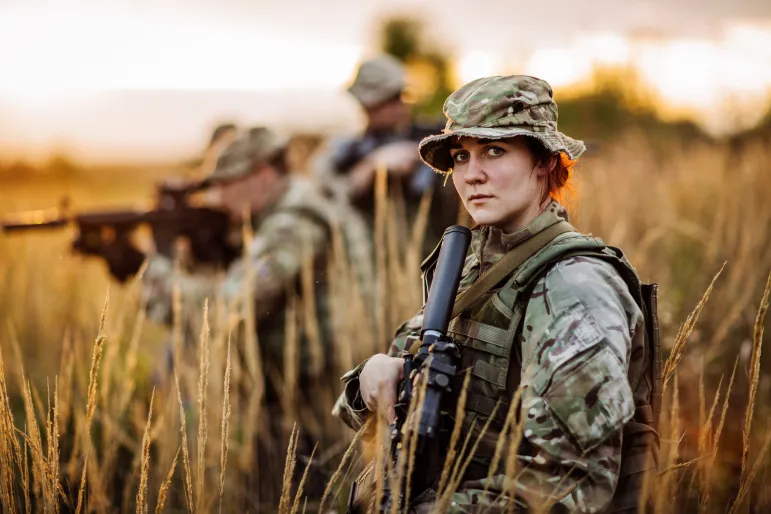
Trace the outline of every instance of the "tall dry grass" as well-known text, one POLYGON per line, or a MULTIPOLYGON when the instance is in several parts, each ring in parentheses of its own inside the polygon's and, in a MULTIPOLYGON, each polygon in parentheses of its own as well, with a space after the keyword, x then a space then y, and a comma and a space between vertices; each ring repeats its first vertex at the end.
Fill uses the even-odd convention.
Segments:
MULTIPOLYGON (((110 283, 100 262, 69 255, 66 234, 0 238, 0 459, 0 504, 4 512, 224 511, 259 511, 260 505, 245 480, 255 471, 254 440, 264 418, 263 397, 266 380, 278 380, 291 393, 299 359, 297 345, 287 344, 287 369, 266 375, 247 301, 243 311, 233 312, 218 298, 209 298, 208 313, 176 294, 173 329, 148 323, 137 284, 110 285, 109 305, 102 301, 110 283), (219 444, 209 441, 210 426, 220 427, 219 444), (168 346, 175 358, 174 372, 165 365, 168 346)), ((668 148, 652 148, 642 134, 632 134, 620 143, 587 160, 578 169, 579 193, 571 219, 578 227, 623 248, 644 279, 661 284, 660 315, 668 378, 662 422, 661 472, 650 477, 645 489, 659 512, 763 511, 769 500, 762 487, 769 474, 769 353, 762 350, 771 263, 771 208, 771 177, 765 170, 771 151, 760 145, 736 154, 721 144, 684 148, 676 141, 668 148)), ((335 338, 331 356, 325 354, 316 400, 326 413, 340 388, 335 378, 369 354, 386 349, 390 332, 420 305, 418 245, 426 219, 410 225, 404 221, 397 192, 388 191, 382 172, 378 180, 378 213, 376 221, 376 292, 371 315, 343 251, 341 235, 332 233, 329 273, 335 338)), ((284 427, 300 426, 322 436, 311 460, 328 471, 323 509, 340 508, 347 496, 348 485, 367 460, 384 456, 365 429, 356 435, 334 419, 306 417, 286 399, 284 427)), ((305 456, 294 455, 292 443, 286 466, 304 472, 303 485, 287 480, 282 503, 262 511, 311 512, 320 507, 303 497, 315 478, 305 456)), ((516 477, 521 427, 512 407, 493 456, 509 477, 516 477)), ((455 441, 453 467, 446 470, 439 506, 447 504, 477 440, 455 441)), ((295 298, 292 329, 313 331, 315 305, 306 298, 310 283, 295 298)), ((18 184, 14 191, 0 190, 0 204, 21 208, 25 198, 34 206, 37 185, 18 184)), ((86 184, 68 184, 69 188, 86 190, 86 184)), ((410 470, 411 460, 396 464, 410 470)))

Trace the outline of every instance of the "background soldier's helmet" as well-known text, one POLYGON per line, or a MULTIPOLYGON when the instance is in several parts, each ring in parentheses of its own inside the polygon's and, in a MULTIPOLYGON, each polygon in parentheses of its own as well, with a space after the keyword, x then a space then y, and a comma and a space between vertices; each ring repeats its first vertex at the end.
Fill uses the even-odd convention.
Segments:
POLYGON ((577 159, 585 150, 584 142, 567 137, 557 129, 558 111, 551 86, 544 80, 529 76, 514 75, 510 76, 496 76, 477 79, 463 86, 448 97, 444 104, 444 113, 447 118, 446 126, 442 133, 424 138, 419 147, 421 159, 439 172, 449 172, 454 165, 449 151, 454 137, 471 137, 489 139, 500 139, 522 136, 535 137, 552 153, 565 153, 571 161, 577 159))
POLYGON ((405 87, 405 74, 403 66, 398 60, 389 55, 383 55, 366 61, 361 64, 353 83, 347 90, 366 108, 374 107, 399 95, 405 87))
POLYGON ((269 162, 276 157, 286 147, 286 142, 271 130, 265 127, 255 127, 239 137, 220 154, 213 172, 204 181, 206 185, 216 182, 231 180, 248 175, 260 164, 269 162))

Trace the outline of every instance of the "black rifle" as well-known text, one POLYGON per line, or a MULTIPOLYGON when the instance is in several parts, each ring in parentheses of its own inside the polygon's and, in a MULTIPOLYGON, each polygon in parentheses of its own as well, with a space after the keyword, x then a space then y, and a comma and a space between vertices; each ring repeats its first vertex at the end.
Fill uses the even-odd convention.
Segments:
MULTIPOLYGON (((415 356, 408 352, 404 353, 404 378, 399 388, 395 409, 397 416, 392 431, 390 449, 391 469, 398 473, 399 459, 405 442, 411 435, 403 432, 410 404, 413 400, 414 392, 413 379, 418 376, 417 384, 426 383, 425 396, 420 410, 414 413, 417 420, 417 445, 415 451, 413 474, 410 478, 411 490, 418 494, 431 486, 443 467, 447 441, 440 437, 440 432, 445 433, 447 428, 441 426, 441 413, 453 408, 458 391, 453 391, 452 385, 460 362, 460 347, 447 333, 467 252, 471 238, 471 232, 463 226, 455 225, 445 230, 435 271, 426 303, 420 335, 420 347, 415 356)), ((400 476, 401 486, 397 498, 390 489, 390 479, 385 481, 384 497, 381 503, 381 512, 390 512, 393 502, 398 502, 400 512, 413 498, 405 498, 406 476, 400 476)), ((418 339, 414 334, 408 341, 418 339)), ((414 425, 408 428, 414 430, 414 425)))
MULTIPOLYGON (((337 174, 346 174, 358 163, 368 155, 383 146, 393 143, 404 141, 413 141, 417 144, 426 137, 441 132, 443 125, 437 126, 423 126, 411 124, 405 132, 370 132, 355 140, 349 141, 341 146, 332 157, 332 164, 337 174)), ((419 198, 430 187, 440 180, 439 176, 428 166, 420 162, 406 185, 406 194, 419 198)))
POLYGON ((187 238, 193 258, 198 262, 226 266, 241 252, 239 247, 227 241, 231 220, 225 212, 208 208, 190 206, 189 194, 201 188, 199 181, 182 184, 163 184, 158 186, 155 209, 148 210, 127 209, 98 211, 69 215, 57 209, 19 213, 0 220, 0 232, 10 233, 23 231, 52 229, 73 225, 78 229, 72 247, 78 253, 102 257, 107 261, 111 274, 123 282, 136 273, 146 256, 136 249, 130 239, 131 234, 136 227, 146 223, 151 229, 157 252, 172 259, 178 238, 187 238))

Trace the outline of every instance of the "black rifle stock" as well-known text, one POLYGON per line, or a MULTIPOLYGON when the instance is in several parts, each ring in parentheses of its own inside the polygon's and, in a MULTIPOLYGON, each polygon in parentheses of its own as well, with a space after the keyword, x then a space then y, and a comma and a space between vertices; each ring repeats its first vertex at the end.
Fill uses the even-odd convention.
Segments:
POLYGON ((135 249, 129 237, 137 226, 146 224, 151 228, 156 250, 162 255, 173 258, 176 240, 183 237, 189 242, 191 253, 197 262, 227 265, 239 254, 240 249, 227 241, 230 219, 226 213, 208 208, 190 206, 188 195, 200 188, 198 182, 179 185, 162 184, 158 187, 155 210, 138 210, 134 209, 95 211, 72 215, 62 214, 58 209, 20 213, 0 220, 0 231, 7 233, 54 229, 72 225, 78 229, 72 245, 73 249, 82 254, 99 256, 106 260, 113 275, 123 282, 139 269, 145 257, 142 253, 135 249))
MULTIPOLYGON (((458 392, 451 388, 460 360, 460 349, 457 343, 446 335, 471 237, 470 231, 465 227, 454 225, 445 230, 435 271, 426 303, 420 335, 420 348, 414 356, 407 351, 404 355, 404 378, 398 392, 396 408, 397 420, 393 427, 390 448, 391 469, 398 473, 399 458, 405 440, 411 436, 403 431, 410 404, 414 397, 413 380, 416 374, 420 376, 418 384, 425 382, 425 397, 420 410, 415 412, 417 425, 408 426, 408 431, 417 429, 417 446, 414 459, 414 470, 410 478, 411 490, 418 494, 432 485, 431 481, 442 469, 447 448, 442 448, 440 417, 441 412, 450 408, 458 392)), ((381 512, 389 512, 394 502, 398 503, 400 511, 413 498, 405 498, 405 477, 397 477, 401 482, 398 497, 390 489, 390 481, 386 479, 381 512)))

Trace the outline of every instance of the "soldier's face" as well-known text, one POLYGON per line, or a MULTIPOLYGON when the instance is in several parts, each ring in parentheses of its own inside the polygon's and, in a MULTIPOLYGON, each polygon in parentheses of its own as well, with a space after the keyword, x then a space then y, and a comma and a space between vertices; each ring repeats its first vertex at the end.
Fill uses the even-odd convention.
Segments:
POLYGON ((404 123, 409 117, 409 107, 399 99, 395 99, 366 110, 369 130, 391 130, 395 129, 404 123))
POLYGON ((503 140, 491 140, 463 137, 452 144, 451 153, 454 163, 452 178, 457 191, 470 215, 478 224, 494 226, 508 233, 514 232, 526 225, 540 213, 541 195, 544 188, 548 163, 538 163, 531 152, 519 137, 503 140))
POLYGON ((222 208, 228 211, 233 219, 240 219, 245 210, 253 213, 260 212, 269 203, 273 200, 276 193, 276 186, 280 179, 278 172, 268 165, 262 165, 246 176, 221 184, 216 191, 217 204, 222 208))

